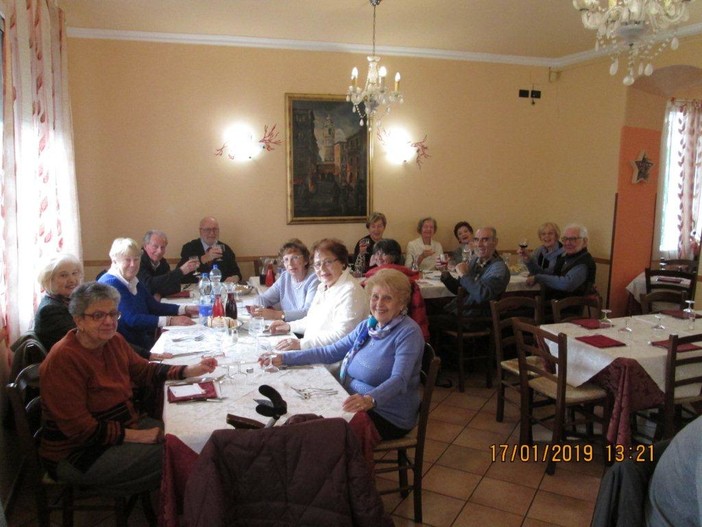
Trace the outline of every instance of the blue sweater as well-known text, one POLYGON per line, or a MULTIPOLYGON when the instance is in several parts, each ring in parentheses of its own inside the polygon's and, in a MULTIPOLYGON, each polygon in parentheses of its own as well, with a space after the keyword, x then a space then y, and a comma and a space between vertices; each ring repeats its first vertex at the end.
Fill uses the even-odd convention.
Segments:
MULTIPOLYGON (((349 378, 348 388, 351 393, 370 394, 376 402, 376 412, 392 424, 403 429, 412 429, 416 424, 420 399, 419 389, 421 364, 424 345, 424 339, 420 327, 410 318, 406 317, 383 338, 373 338, 369 336, 365 343, 348 364, 347 374, 349 378)), ((368 320, 364 320, 348 335, 335 343, 322 347, 282 354, 283 364, 298 365, 313 363, 332 363, 342 360, 353 344, 362 327, 368 320)))
POLYGON ((311 266, 307 275, 301 282, 297 283, 287 271, 284 271, 272 286, 260 296, 264 306, 269 307, 279 304, 282 311, 284 312, 286 321, 292 321, 300 319, 306 316, 309 308, 316 294, 319 281, 311 266))
POLYGON ((159 316, 174 316, 178 314, 178 305, 157 302, 140 281, 137 285, 137 294, 133 295, 126 286, 116 277, 106 272, 98 281, 115 287, 121 296, 118 308, 122 315, 118 324, 118 332, 122 334, 129 343, 142 347, 146 350, 150 350, 154 343, 155 330, 157 329, 159 316))

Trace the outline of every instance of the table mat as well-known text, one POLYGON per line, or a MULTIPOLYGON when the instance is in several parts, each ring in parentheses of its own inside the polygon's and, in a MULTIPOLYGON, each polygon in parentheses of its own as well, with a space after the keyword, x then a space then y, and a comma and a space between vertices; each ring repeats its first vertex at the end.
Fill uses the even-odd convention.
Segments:
MULTIPOLYGON (((662 310, 661 313, 664 314, 680 319, 686 319, 688 318, 686 313, 682 310, 677 310, 672 309, 668 310, 662 310)), ((695 318, 702 318, 702 315, 698 314, 697 313, 695 318)))
POLYGON ((596 319, 585 318, 583 319, 578 319, 569 321, 572 323, 588 329, 600 329, 600 321, 596 319))
POLYGON ((198 383, 198 384, 203 391, 203 393, 197 394, 193 394, 183 397, 179 397, 173 393, 171 387, 168 388, 168 399, 169 403, 186 401, 191 400, 197 400, 214 399, 218 397, 217 391, 213 381, 209 381, 198 383))
POLYGON ((611 338, 604 335, 593 335, 587 336, 576 337, 576 340, 578 340, 599 348, 606 348, 611 347, 626 346, 626 344, 611 338))
MULTIPOLYGON (((698 350, 702 349, 702 346, 697 345, 693 343, 686 343, 684 344, 678 345, 677 350, 679 352, 684 352, 689 351, 698 350)), ((660 341, 651 342, 652 345, 663 348, 667 349, 671 340, 662 340, 660 341)))
POLYGON ((656 280, 658 282, 674 283, 678 284, 682 282, 683 278, 658 276, 656 280))
POLYGON ((190 291, 184 290, 186 291, 181 291, 167 296, 166 298, 189 298, 190 296, 190 291))

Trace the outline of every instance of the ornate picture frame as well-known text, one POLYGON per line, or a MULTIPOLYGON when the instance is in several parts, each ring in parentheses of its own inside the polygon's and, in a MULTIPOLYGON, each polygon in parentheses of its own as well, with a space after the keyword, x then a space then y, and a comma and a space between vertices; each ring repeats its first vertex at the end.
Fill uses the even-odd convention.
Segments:
POLYGON ((353 113, 351 104, 341 95, 286 94, 287 164, 287 224, 329 223, 350 223, 365 222, 371 209, 371 143, 367 126, 361 126, 357 114, 353 113))

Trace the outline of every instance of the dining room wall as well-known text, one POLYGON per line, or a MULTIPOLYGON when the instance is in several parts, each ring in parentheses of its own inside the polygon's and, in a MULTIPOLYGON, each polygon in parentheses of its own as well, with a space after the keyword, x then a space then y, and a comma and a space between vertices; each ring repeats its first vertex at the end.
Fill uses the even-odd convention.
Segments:
MULTIPOLYGON (((288 225, 286 219, 286 168, 285 93, 343 94, 352 66, 363 68, 365 57, 351 54, 132 41, 69 38, 69 79, 73 112, 78 185, 85 260, 105 260, 112 239, 117 236, 139 237, 149 228, 161 228, 170 235, 169 257, 177 256, 181 244, 197 236, 197 223, 204 214, 219 217, 222 237, 240 255, 273 254, 284 239, 296 236, 309 243, 326 236, 337 236, 350 246, 366 232, 363 223, 288 225), (213 155, 222 142, 222 130, 235 121, 245 121, 262 133, 264 125, 277 125, 283 145, 244 164, 213 155)), ((415 237, 416 220, 423 215, 436 216, 439 226, 438 240, 448 249, 454 247, 452 225, 463 218, 475 225, 497 226, 501 249, 515 249, 518 239, 527 236, 535 247, 537 226, 544 221, 581 222, 589 226, 591 253, 606 262, 609 257, 621 127, 624 123, 626 92, 619 79, 608 76, 606 62, 594 61, 550 75, 547 68, 472 62, 385 56, 382 61, 390 71, 402 71, 405 102, 384 118, 383 127, 404 126, 414 141, 426 138, 429 156, 419 168, 414 162, 392 166, 376 145, 372 166, 373 209, 384 211, 390 221, 385 235, 404 243, 415 237), (541 89, 541 100, 518 98, 518 89, 541 89)), ((606 287, 607 268, 597 278, 606 287)))

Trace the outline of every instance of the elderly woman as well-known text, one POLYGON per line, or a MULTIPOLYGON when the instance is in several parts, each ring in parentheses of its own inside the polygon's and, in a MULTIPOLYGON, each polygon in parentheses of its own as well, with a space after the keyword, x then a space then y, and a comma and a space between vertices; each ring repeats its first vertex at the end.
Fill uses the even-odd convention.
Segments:
POLYGON ((191 325, 195 323, 189 317, 198 313, 198 306, 180 306, 157 301, 137 278, 141 257, 141 251, 135 240, 128 238, 116 238, 113 243, 110 252, 112 266, 98 281, 113 286, 120 294, 119 309, 122 315, 117 329, 141 356, 149 359, 149 352, 155 341, 155 331, 158 327, 191 325))
POLYGON ((407 246, 405 265, 410 268, 414 268, 413 264, 420 270, 431 270, 436 268, 436 257, 443 253, 442 245, 438 242, 432 239, 437 230, 438 226, 436 220, 430 216, 419 220, 417 227, 417 231, 421 236, 409 242, 407 246))
POLYGON ((465 255, 472 253, 472 248, 474 236, 474 231, 471 225, 466 221, 460 221, 454 226, 453 233, 459 243, 458 247, 450 254, 455 263, 458 263, 465 260, 465 255))
POLYGON ((310 254, 308 248, 298 239, 291 239, 282 246, 279 252, 279 257, 286 269, 270 288, 260 296, 264 308, 255 314, 269 320, 295 321, 305 317, 316 293, 319 281, 314 271, 310 265, 310 254))
POLYGON ((547 222, 538 227, 537 233, 542 245, 529 255, 525 248, 519 248, 516 254, 520 255, 530 274, 553 274, 557 258, 564 252, 563 245, 559 240, 560 236, 560 230, 557 224, 551 222, 547 222))
POLYGON ((43 414, 45 420, 40 447, 40 454, 54 477, 74 484, 97 485, 136 493, 157 487, 161 477, 162 443, 162 423, 154 419, 141 417, 133 405, 133 386, 156 386, 168 379, 180 379, 211 373, 218 364, 212 357, 190 366, 171 366, 148 362, 136 354, 122 336, 117 334, 117 324, 121 314, 118 309, 120 296, 116 289, 105 284, 90 282, 75 288, 68 308, 77 327, 57 343, 40 367, 40 384, 43 414))
POLYGON ((377 212, 373 212, 369 217, 366 224, 369 234, 358 241, 354 249, 353 260, 355 266, 359 259, 359 255, 362 255, 363 261, 363 270, 356 270, 362 272, 372 266, 371 257, 375 243, 382 239, 387 223, 386 217, 383 213, 377 212))
POLYGON ((368 305, 365 291, 351 275, 348 269, 348 251, 341 241, 334 239, 322 239, 313 246, 313 266, 320 283, 306 316, 298 320, 290 322, 274 321, 270 327, 272 334, 291 332, 305 334, 302 339, 289 338, 282 341, 275 347, 280 350, 306 349, 332 343, 347 335, 368 313, 368 305))
POLYGON ((80 261, 73 255, 66 254, 53 257, 41 270, 38 277, 38 281, 45 294, 41 301, 35 314, 34 331, 46 350, 50 351, 54 344, 64 337, 67 332, 75 327, 75 323, 68 310, 69 297, 74 289, 81 284, 83 277, 83 267, 80 261))
POLYGON ((408 308, 408 315, 421 327, 424 338, 428 341, 430 336, 429 329, 429 323, 425 303, 418 284, 416 282, 422 275, 417 271, 413 271, 400 263, 402 261, 401 248, 398 242, 392 239, 384 239, 375 244, 372 261, 375 261, 377 266, 372 268, 366 272, 365 277, 370 278, 383 269, 393 269, 406 275, 409 279, 411 283, 411 297, 408 308))
POLYGON ((335 343, 298 352, 284 353, 273 358, 274 364, 297 365, 313 363, 331 363, 343 359, 340 375, 341 382, 351 394, 343 403, 343 410, 349 412, 366 411, 383 439, 396 439, 404 436, 415 426, 420 399, 419 388, 424 339, 420 327, 406 313, 411 287, 409 279, 399 271, 392 269, 379 270, 365 285, 370 292, 370 305, 371 317, 363 321, 348 335, 335 343))

